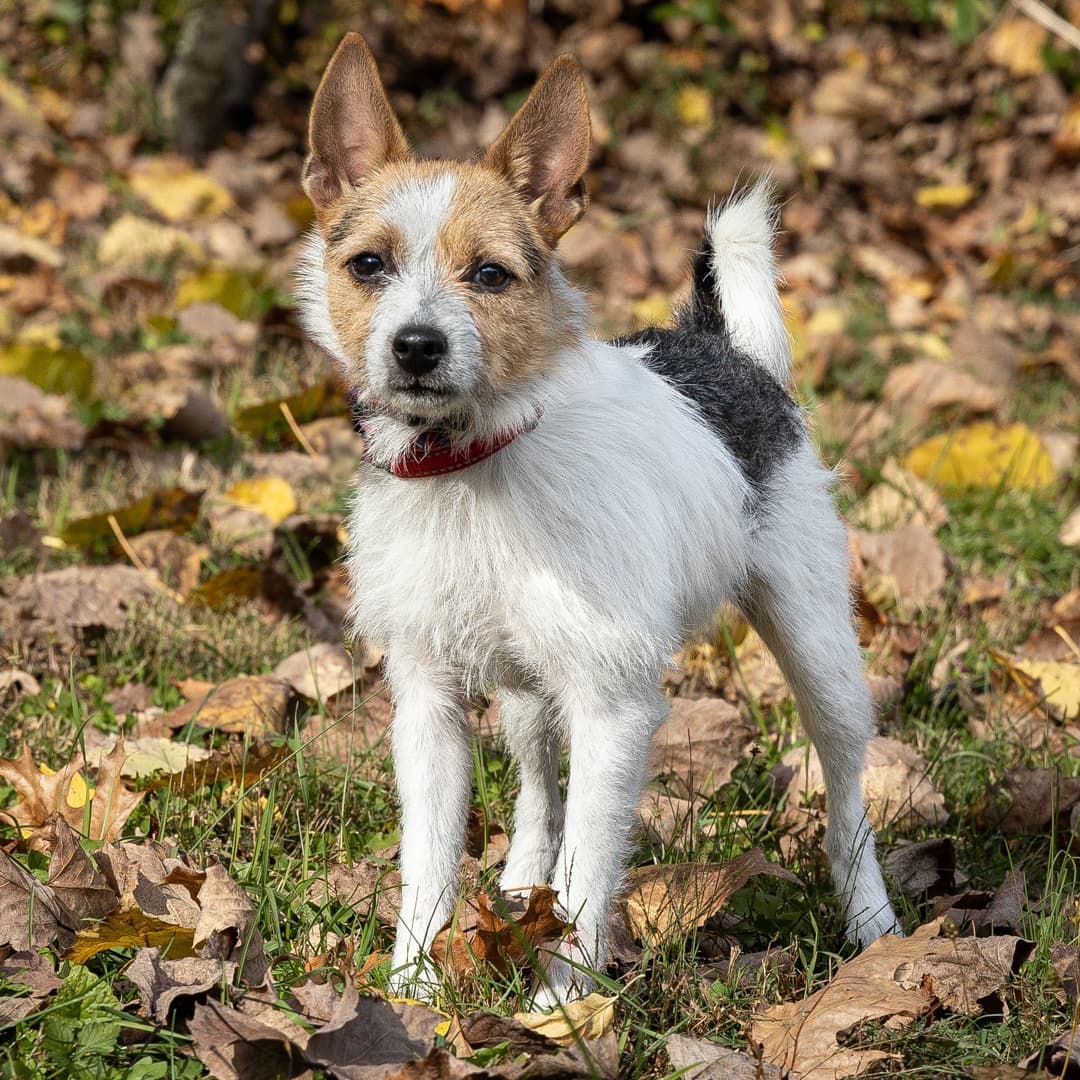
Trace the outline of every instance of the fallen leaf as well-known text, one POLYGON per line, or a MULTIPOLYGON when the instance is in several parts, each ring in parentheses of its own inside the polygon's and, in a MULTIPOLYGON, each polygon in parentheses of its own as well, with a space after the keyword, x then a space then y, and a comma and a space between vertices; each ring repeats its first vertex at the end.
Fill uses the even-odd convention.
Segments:
POLYGON ((890 371, 882 390, 882 399, 913 424, 924 425, 935 415, 944 412, 956 415, 968 415, 995 412, 1003 405, 1004 395, 1000 389, 988 385, 962 369, 932 360, 916 360, 899 366, 890 371))
MULTIPOLYGON (((144 779, 159 773, 172 774, 181 773, 193 763, 204 761, 212 756, 212 751, 204 747, 174 740, 161 736, 142 736, 132 739, 126 739, 124 745, 124 759, 120 771, 123 777, 144 779)), ((88 750, 87 763, 95 767, 103 758, 106 751, 104 746, 95 753, 88 750)))
POLYGON ((866 529, 874 531, 892 530, 905 525, 920 525, 934 532, 949 520, 949 513, 939 494, 928 484, 890 458, 882 468, 879 480, 854 512, 854 519, 866 529))
POLYGON ((383 1075, 370 1068, 407 1062, 423 1056, 433 1048, 437 1027, 445 1021, 445 1016, 419 1004, 404 1002, 391 1002, 370 997, 360 997, 352 983, 347 981, 333 1014, 327 1024, 314 1033, 308 1041, 305 1056, 309 1063, 331 1071, 345 1080, 383 1075))
POLYGON ((85 440, 86 429, 70 415, 67 399, 54 394, 47 394, 27 379, 0 374, 0 455, 7 446, 28 450, 47 448, 51 449, 80 450, 85 440))
POLYGON ((43 826, 57 813, 65 814, 65 810, 80 809, 79 820, 81 825, 82 815, 80 807, 71 806, 67 798, 72 779, 82 766, 81 758, 72 759, 58 772, 44 772, 35 765, 29 746, 24 744, 20 756, 14 759, 0 758, 0 779, 13 787, 18 798, 15 804, 0 810, 0 815, 9 819, 19 826, 21 835, 43 826))
POLYGON ((336 384, 329 380, 324 380, 290 396, 257 403, 242 408, 233 415, 233 426, 243 434, 267 436, 287 432, 289 428, 281 406, 286 406, 298 423, 305 423, 318 417, 333 414, 339 415, 348 411, 348 402, 336 384))
POLYGON ((362 678, 362 672, 357 670, 352 656, 338 644, 321 642, 293 654, 280 662, 274 669, 273 675, 289 683, 298 694, 312 701, 325 701, 353 685, 362 678))
POLYGON ((978 422, 951 433, 932 438, 922 443, 903 457, 904 466, 939 490, 947 492, 978 487, 996 487, 1000 485, 1012 489, 1033 489, 1048 486, 1054 479, 1052 463, 1036 434, 1020 423, 1000 427, 990 422, 978 422))
POLYGON ((97 253, 98 262, 107 267, 137 270, 153 264, 177 258, 200 259, 205 253, 201 245, 186 231, 125 212, 107 227, 98 242, 97 253))
POLYGON ((991 650, 990 654, 994 660, 1006 670, 1023 693, 1032 701, 1048 709, 1061 720, 1076 719, 1080 714, 1080 656, 1074 661, 1039 660, 1014 658, 997 650, 991 650))
POLYGON ((12 343, 0 346, 0 375, 21 377, 34 384, 47 393, 56 394, 69 394, 77 398, 86 399, 92 396, 94 377, 93 367, 89 359, 76 348, 29 343, 12 343))
POLYGON ((169 728, 178 729, 190 723, 228 733, 265 737, 278 734, 283 731, 294 691, 289 683, 275 677, 258 675, 237 677, 226 681, 213 688, 203 699, 190 701, 166 713, 161 719, 169 728))
POLYGON ((201 957, 235 961, 241 964, 241 976, 250 987, 264 984, 269 971, 269 965, 265 956, 263 939, 255 923, 255 907, 243 889, 231 879, 221 864, 215 862, 207 866, 204 880, 198 892, 199 918, 194 933, 193 945, 201 957))
POLYGON ((79 929, 74 941, 64 953, 64 958, 82 965, 101 952, 114 948, 130 948, 153 947, 160 949, 163 956, 173 958, 193 955, 193 929, 144 913, 133 894, 129 893, 122 897, 113 911, 101 922, 79 929))
POLYGON ((725 863, 681 863, 634 868, 629 875, 629 889, 625 901, 628 924, 635 937, 647 944, 658 945, 691 933, 720 911, 733 894, 746 885, 751 878, 762 874, 797 884, 800 880, 787 869, 767 860, 759 847, 725 863))
POLYGON ((199 270, 181 277, 178 282, 175 300, 176 309, 180 309, 197 304, 214 304, 240 319, 248 317, 257 306, 263 285, 261 273, 214 267, 199 270))
POLYGON ((182 771, 152 780, 147 789, 154 790, 166 787, 175 794, 188 795, 204 787, 225 781, 244 791, 292 756, 292 752, 288 744, 272 745, 260 742, 247 744, 231 741, 226 746, 216 749, 206 759, 191 761, 182 771))
POLYGON ((909 524, 888 532, 874 533, 856 530, 851 533, 850 541, 860 560, 863 578, 862 585, 868 599, 879 607, 896 607, 906 614, 910 608, 925 608, 937 600, 948 578, 947 560, 944 551, 930 528, 920 524, 909 524))
POLYGON ((305 1071, 302 1050, 282 1032, 233 1008, 221 1004, 211 998, 204 1003, 197 1003, 188 1026, 195 1054, 216 1080, 273 1080, 300 1075, 305 1071))
POLYGON ((485 963, 491 965, 496 971, 505 972, 509 966, 525 962, 538 946, 558 940, 566 930, 567 924, 556 912, 557 895, 548 887, 532 887, 527 900, 502 896, 493 902, 482 891, 459 905, 448 925, 437 934, 429 950, 430 955, 442 967, 453 972, 469 974, 485 963))
MULTIPOLYGON (((898 829, 944 824, 948 817, 943 798, 929 778, 930 766, 918 753, 906 744, 892 738, 876 737, 868 743, 862 790, 871 824, 877 831, 890 825, 898 829)), ((788 792, 788 812, 810 805, 813 797, 824 792, 824 777, 816 750, 809 746, 791 748, 783 757, 782 765, 793 772, 788 792)))
POLYGON ((40 881, 0 849, 0 945, 10 945, 15 951, 36 950, 57 944, 62 948, 73 942, 76 920, 49 886, 40 881))
POLYGON ((1038 75, 1046 71, 1046 65, 1043 53, 1048 35, 1046 28, 1020 13, 1001 20, 988 35, 987 54, 992 62, 1007 69, 1011 74, 1019 78, 1038 75))
POLYGON ((527 1027, 515 1018, 504 1016, 489 1012, 479 1011, 469 1015, 461 1024, 462 1035, 472 1048, 484 1048, 506 1044, 512 1054, 526 1053, 535 1055, 553 1052, 560 1045, 544 1035, 527 1027))
POLYGON ((670 1033, 666 1038, 665 1047, 672 1070, 678 1071, 680 1080, 764 1080, 784 1080, 785 1073, 778 1066, 760 1061, 747 1054, 727 1048, 709 1040, 670 1033))
POLYGON ((108 518, 113 517, 127 538, 148 530, 167 529, 183 530, 192 526, 197 518, 203 491, 190 491, 180 487, 161 488, 125 506, 69 521, 59 533, 65 543, 81 547, 102 539, 114 540, 114 534, 108 518))
POLYGON ((617 999, 594 992, 583 999, 568 1002, 548 1012, 540 1013, 519 1012, 514 1014, 514 1019, 528 1029, 562 1046, 569 1046, 584 1040, 598 1039, 610 1032, 614 1023, 614 1007, 617 999))
POLYGON ((915 198, 918 205, 925 208, 945 208, 952 209, 964 206, 974 198, 976 193, 974 188, 970 183, 927 185, 919 188, 916 192, 915 198))
POLYGON ((671 778, 677 778, 685 783, 687 793, 709 794, 728 782, 735 767, 743 761, 749 748, 758 736, 757 728, 733 704, 718 698, 690 699, 677 697, 672 700, 668 717, 653 737, 651 768, 665 778, 670 786, 671 778))
POLYGON ((227 190, 209 174, 193 169, 183 158, 162 156, 144 159, 137 163, 130 178, 130 189, 171 224, 185 224, 198 220, 209 220, 222 214, 232 206, 232 200, 227 190))
POLYGON ((264 476, 242 481, 227 490, 223 497, 235 504, 262 514, 275 524, 280 523, 297 510, 296 498, 288 482, 280 477, 264 476))
POLYGON ((0 950, 0 979, 7 988, 25 990, 27 994, 20 996, 10 995, 0 996, 0 1028, 25 1018, 44 1006, 48 998, 62 986, 63 982, 55 973, 52 963, 39 953, 30 951, 13 951, 10 946, 2 946, 0 950))
POLYGON ((898 884, 902 894, 909 897, 936 896, 951 892, 955 886, 956 864, 956 851, 952 840, 946 837, 916 841, 901 840, 882 858, 883 866, 889 878, 898 884))
POLYGON ((312 894, 316 903, 323 903, 327 892, 343 905, 353 910, 357 919, 364 920, 374 911, 377 921, 384 926, 396 925, 400 908, 401 876, 398 867, 366 859, 349 866, 338 862, 328 868, 325 886, 320 882, 314 883, 312 894))
POLYGON ((108 566, 73 566, 60 570, 4 581, 0 587, 6 593, 7 605, 0 605, 0 620, 10 642, 21 642, 25 646, 48 644, 69 648, 84 640, 95 641, 108 629, 121 628, 138 605, 160 595, 145 575, 129 566, 112 565, 108 566))
POLYGON ((691 126, 710 126, 713 119, 713 95, 702 86, 688 85, 680 89, 676 98, 676 111, 679 119, 683 124, 691 126))
POLYGON ((991 800, 981 815, 984 821, 1011 835, 1027 834, 1044 835, 1057 825, 1059 831, 1067 836, 1071 830, 1070 819, 1078 814, 1076 809, 1080 804, 1080 777, 1063 776, 1060 770, 1055 768, 1016 768, 1007 770, 997 792, 1004 796, 1005 806, 991 800))
POLYGON ((1062 1080, 1080 1075, 1080 1028, 1074 1023, 1044 1047, 1034 1053, 1021 1063, 1026 1075, 1036 1071, 1062 1080))
POLYGON ((77 927, 87 920, 101 919, 117 906, 118 897, 95 863, 83 849, 80 837, 61 815, 54 815, 45 827, 50 834, 47 845, 51 853, 48 874, 48 886, 75 918, 77 927))
POLYGON ((138 950, 132 960, 123 970, 123 976, 134 985, 139 995, 141 1012, 162 1024, 167 1024, 170 1010, 174 1002, 181 998, 196 998, 220 986, 231 984, 235 976, 236 964, 230 961, 190 956, 177 959, 166 959, 158 948, 145 947, 138 950))
MULTIPOLYGON (((146 791, 132 791, 123 783, 122 768, 127 755, 124 739, 120 735, 113 748, 101 761, 97 769, 96 784, 91 804, 90 822, 87 837, 92 840, 114 840, 119 837, 129 817, 145 796, 146 791)), ((71 815, 65 814, 69 821, 71 815)))
POLYGON ((858 1043, 858 1027, 875 1022, 896 1033, 940 1006, 967 1015, 979 1015, 1002 991, 1034 947, 1020 938, 958 938, 940 935, 941 919, 920 927, 907 939, 886 934, 840 968, 826 986, 801 1001, 773 1005, 757 1013, 751 1025, 751 1038, 760 1046, 765 1060, 796 1072, 804 1080, 833 1080, 862 1073, 874 1066, 898 1059, 898 1054, 858 1043))

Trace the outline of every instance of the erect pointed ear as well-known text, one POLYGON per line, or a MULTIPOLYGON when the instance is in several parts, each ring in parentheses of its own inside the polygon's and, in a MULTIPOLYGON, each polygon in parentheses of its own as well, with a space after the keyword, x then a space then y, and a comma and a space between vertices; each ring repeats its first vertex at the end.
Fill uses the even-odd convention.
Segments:
POLYGON ((372 52, 358 33, 347 33, 334 53, 316 91, 309 119, 310 155, 305 163, 302 181, 304 189, 318 210, 324 210, 349 188, 360 183, 377 168, 388 162, 406 160, 411 156, 408 144, 383 88, 372 52))
POLYGON ((585 84, 577 60, 565 54, 556 59, 543 73, 526 101, 485 155, 483 163, 503 173, 534 209, 546 239, 551 246, 582 216, 587 204, 587 197, 583 178, 588 165, 590 142, 589 110, 585 84))

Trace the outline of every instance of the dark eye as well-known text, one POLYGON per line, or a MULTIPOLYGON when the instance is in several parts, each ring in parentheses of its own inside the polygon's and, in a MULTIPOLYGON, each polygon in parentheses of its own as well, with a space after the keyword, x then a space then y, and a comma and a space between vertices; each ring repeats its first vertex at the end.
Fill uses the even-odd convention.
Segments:
POLYGON ((363 252, 350 259, 347 266, 352 276, 359 281, 368 281, 377 276, 384 270, 383 260, 376 254, 369 252, 363 252))
POLYGON ((479 267, 473 275, 472 282, 489 291, 500 291, 507 286, 511 278, 510 272, 500 265, 493 263, 486 263, 479 267))

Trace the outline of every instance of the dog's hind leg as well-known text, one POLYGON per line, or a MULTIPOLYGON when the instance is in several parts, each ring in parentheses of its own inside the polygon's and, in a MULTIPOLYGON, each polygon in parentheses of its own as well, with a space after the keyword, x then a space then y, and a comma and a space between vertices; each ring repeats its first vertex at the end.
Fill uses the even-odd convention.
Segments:
POLYGON ((849 939, 863 945, 898 929, 879 866, 861 792, 861 782, 866 746, 873 729, 872 705, 862 674, 862 661, 851 618, 845 531, 833 507, 828 487, 830 476, 806 446, 777 470, 764 499, 753 551, 752 579, 742 605, 744 613, 776 657, 795 696, 802 721, 820 757, 827 791, 828 820, 825 843, 833 878, 844 905, 849 939))
POLYGON ((515 806, 513 836, 505 867, 500 880, 500 889, 512 892, 528 891, 533 885, 546 885, 550 880, 562 839, 563 811, 558 779, 561 740, 558 722, 553 709, 539 697, 530 693, 504 691, 499 694, 500 724, 507 746, 518 765, 520 790, 515 806))

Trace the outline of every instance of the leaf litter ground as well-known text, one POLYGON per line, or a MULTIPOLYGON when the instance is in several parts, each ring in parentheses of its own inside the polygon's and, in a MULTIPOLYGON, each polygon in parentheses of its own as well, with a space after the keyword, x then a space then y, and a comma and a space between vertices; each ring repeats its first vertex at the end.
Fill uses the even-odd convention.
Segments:
POLYGON ((40 6, 0 15, 0 37, 12 62, 0 76, 0 122, 9 152, 0 186, 0 618, 0 1060, 11 1075, 451 1077, 555 1076, 840 1077, 877 1069, 941 1076, 1067 1076, 1079 1071, 1080 602, 1077 446, 1080 61, 1021 3, 988 23, 929 4, 882 21, 861 5, 811 13, 787 2, 720 13, 685 3, 534 16, 512 3, 414 5, 326 13, 293 55, 271 41, 253 126, 196 162, 158 151, 167 135, 144 105, 163 89, 182 15, 90 9, 78 23, 40 6), (771 168, 786 199, 781 253, 798 379, 851 523, 853 590, 881 727, 863 785, 908 934, 851 955, 820 856, 824 790, 783 681, 757 637, 735 618, 686 648, 666 677, 673 713, 659 736, 634 865, 612 927, 615 959, 589 999, 547 1016, 527 1011, 535 955, 569 933, 542 889, 515 904, 493 886, 507 845, 515 775, 497 739, 497 708, 476 712, 475 801, 458 910, 434 950, 444 979, 433 1008, 387 996, 386 977, 400 882, 379 653, 367 642, 343 642, 342 511, 360 445, 326 360, 302 341, 289 292, 297 240, 311 216, 297 186, 304 108, 331 39, 356 27, 399 64, 390 92, 422 150, 466 156, 495 131, 533 75, 523 44, 580 55, 593 93, 596 144, 590 213, 563 244, 572 275, 589 288, 601 332, 668 317, 708 198, 745 172, 771 168), (66 47, 66 65, 38 67, 41 39, 66 47))

